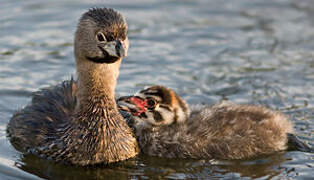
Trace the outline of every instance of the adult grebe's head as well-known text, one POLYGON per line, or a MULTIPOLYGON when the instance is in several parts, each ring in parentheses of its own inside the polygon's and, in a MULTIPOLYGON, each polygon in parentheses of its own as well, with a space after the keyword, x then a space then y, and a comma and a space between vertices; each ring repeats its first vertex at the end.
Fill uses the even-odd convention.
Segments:
POLYGON ((94 8, 83 14, 79 21, 76 33, 74 42, 75 46, 75 54, 77 65, 82 61, 89 61, 95 63, 103 63, 110 64, 115 62, 126 56, 128 50, 129 44, 127 36, 127 24, 123 16, 118 12, 112 9, 108 8, 94 8))

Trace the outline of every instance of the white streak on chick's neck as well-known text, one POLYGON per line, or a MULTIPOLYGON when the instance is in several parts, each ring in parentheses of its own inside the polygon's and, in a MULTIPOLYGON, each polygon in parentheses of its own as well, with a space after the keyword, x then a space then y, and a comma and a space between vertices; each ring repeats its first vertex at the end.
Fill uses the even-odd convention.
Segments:
POLYGON ((177 117, 177 123, 182 123, 186 121, 189 117, 190 115, 190 111, 189 106, 186 101, 175 93, 175 91, 171 90, 170 92, 172 100, 171 103, 172 103, 171 105, 176 117, 177 117))

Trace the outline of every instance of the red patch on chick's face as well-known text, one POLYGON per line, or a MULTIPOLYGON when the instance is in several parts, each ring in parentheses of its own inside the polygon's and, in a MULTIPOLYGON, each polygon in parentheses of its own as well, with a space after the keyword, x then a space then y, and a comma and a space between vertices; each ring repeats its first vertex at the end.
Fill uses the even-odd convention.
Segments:
POLYGON ((139 116, 141 113, 146 112, 147 108, 146 110, 147 102, 141 98, 134 96, 129 99, 129 100, 138 107, 137 108, 135 111, 131 112, 133 116, 139 116))

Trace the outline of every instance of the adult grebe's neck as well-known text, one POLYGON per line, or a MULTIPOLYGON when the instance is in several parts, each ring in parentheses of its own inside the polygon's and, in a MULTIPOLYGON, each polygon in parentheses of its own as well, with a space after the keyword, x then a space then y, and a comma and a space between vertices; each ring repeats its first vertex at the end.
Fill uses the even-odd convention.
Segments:
POLYGON ((99 64, 86 61, 87 62, 80 61, 77 65, 78 82, 77 97, 78 102, 74 113, 70 122, 62 133, 65 134, 62 138, 63 144, 68 144, 71 146, 66 146, 64 152, 70 154, 69 157, 73 164, 95 164, 101 162, 109 163, 124 160, 135 156, 138 152, 138 147, 137 142, 131 130, 119 112, 114 97, 114 93, 121 59, 117 62, 110 64, 99 64), (76 139, 80 139, 76 142, 72 141, 76 139), (80 146, 79 150, 75 149, 80 146))
POLYGON ((81 109, 84 104, 94 103, 92 99, 99 99, 104 98, 106 99, 106 103, 110 103, 112 106, 116 106, 115 98, 115 89, 119 72, 119 68, 121 63, 121 59, 114 63, 108 64, 99 64, 87 61, 89 60, 84 61, 80 61, 80 63, 77 63, 78 85, 78 92, 77 96, 78 100, 78 104, 77 108, 81 109))

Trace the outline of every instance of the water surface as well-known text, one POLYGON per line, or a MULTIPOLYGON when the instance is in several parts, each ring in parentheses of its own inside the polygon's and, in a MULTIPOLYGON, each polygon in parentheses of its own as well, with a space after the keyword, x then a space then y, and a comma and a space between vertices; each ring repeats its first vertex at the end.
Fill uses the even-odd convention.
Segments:
POLYGON ((29 1, 2 0, 0 10, 0 179, 81 179, 122 178, 143 179, 152 178, 156 179, 213 178, 302 179, 314 179, 314 155, 300 152, 285 152, 246 161, 218 161, 167 159, 142 156, 114 165, 89 168, 71 167, 37 158, 31 155, 24 156, 13 148, 6 137, 6 126, 13 112, 26 105, 30 100, 31 93, 39 88, 57 84, 75 74, 73 54, 73 36, 78 19, 89 7, 106 6, 117 9, 125 15, 129 25, 129 37, 131 45, 128 57, 123 60, 117 90, 119 95, 128 95, 148 85, 161 84, 173 88, 190 103, 203 103, 212 104, 223 99, 228 99, 237 103, 246 103, 261 104, 281 111, 289 116, 295 124, 296 131, 302 140, 314 146, 314 55, 314 6, 311 0, 193 0, 156 0, 114 1, 62 0, 46 1, 35 0, 29 1))

